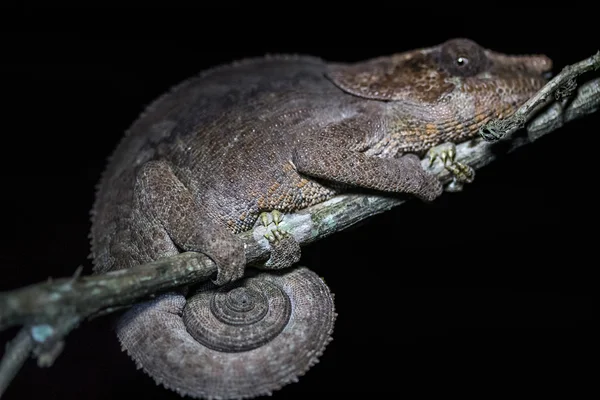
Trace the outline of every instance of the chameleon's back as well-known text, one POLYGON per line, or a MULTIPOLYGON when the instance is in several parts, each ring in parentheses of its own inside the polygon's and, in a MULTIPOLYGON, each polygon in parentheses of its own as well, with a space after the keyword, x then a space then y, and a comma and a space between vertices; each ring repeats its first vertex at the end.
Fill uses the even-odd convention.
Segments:
POLYGON ((149 160, 158 158, 167 159, 176 168, 179 179, 197 195, 220 200, 218 205, 204 201, 203 209, 237 233, 252 227, 259 210, 267 208, 286 210, 298 209, 330 197, 334 191, 299 177, 290 164, 290 138, 299 132, 306 133, 338 120, 354 102, 354 97, 342 92, 324 77, 325 64, 317 58, 292 56, 276 56, 249 60, 210 70, 177 86, 154 102, 132 126, 113 154, 99 186, 93 214, 92 243, 96 272, 114 268, 109 252, 110 240, 128 241, 135 175, 138 168, 149 160))

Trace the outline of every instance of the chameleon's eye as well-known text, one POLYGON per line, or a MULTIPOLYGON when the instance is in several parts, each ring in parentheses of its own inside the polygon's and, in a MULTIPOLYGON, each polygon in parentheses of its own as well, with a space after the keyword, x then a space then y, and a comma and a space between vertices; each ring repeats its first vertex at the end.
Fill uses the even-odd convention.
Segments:
POLYGON ((482 48, 476 43, 467 39, 455 39, 446 42, 441 46, 440 53, 440 61, 441 67, 452 75, 461 76, 472 76, 478 74, 486 68, 487 64, 487 58, 482 48))
POLYGON ((460 67, 465 65, 468 64, 469 61, 467 57, 461 56, 459 56, 456 60, 456 64, 460 67))

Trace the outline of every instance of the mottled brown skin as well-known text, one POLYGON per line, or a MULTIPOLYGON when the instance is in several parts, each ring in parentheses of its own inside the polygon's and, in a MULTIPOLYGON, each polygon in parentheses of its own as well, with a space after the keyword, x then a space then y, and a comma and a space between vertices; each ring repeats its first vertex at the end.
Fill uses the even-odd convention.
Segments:
POLYGON ((316 58, 284 56, 248 60, 210 70, 176 87, 155 102, 133 125, 113 155, 99 187, 93 218, 92 247, 97 272, 129 267, 184 250, 204 252, 217 263, 219 272, 215 282, 222 284, 242 276, 245 263, 244 250, 234 234, 252 228, 261 211, 294 211, 328 199, 340 191, 355 186, 390 192, 409 193, 426 200, 434 200, 443 190, 437 179, 422 170, 415 156, 402 153, 419 153, 443 142, 464 140, 474 136, 480 126, 490 119, 507 116, 546 82, 542 75, 552 64, 546 56, 509 56, 486 50, 469 40, 459 39, 436 46, 353 64, 329 64, 316 58))
MULTIPOLYGON (((212 69, 178 86, 152 104, 131 128, 114 153, 100 183, 93 214, 92 247, 96 273, 125 268, 184 251, 200 251, 216 261, 218 272, 213 282, 219 285, 238 280, 244 274, 245 258, 243 245, 235 234, 252 228, 261 212, 277 210, 288 213, 323 201, 342 191, 358 187, 394 193, 406 193, 430 202, 443 192, 439 180, 422 169, 418 156, 434 146, 448 141, 457 142, 476 136, 478 128, 491 119, 507 116, 545 84, 544 74, 552 65, 546 56, 508 56, 487 50, 468 40, 456 39, 437 46, 351 64, 332 64, 312 57, 280 56, 248 60, 212 69)), ((165 312, 147 313, 133 310, 118 332, 123 344, 156 380, 184 394, 213 397, 194 385, 198 378, 238 363, 240 355, 216 357, 215 364, 200 363, 181 365, 171 358, 173 343, 152 331, 152 343, 140 345, 142 337, 174 314, 168 306, 165 312), (163 361, 178 371, 177 378, 166 372, 163 361)), ((299 259, 299 247, 291 235, 272 243, 271 268, 286 268, 299 259)), ((323 351, 284 341, 280 343, 301 353, 323 351)), ((295 304, 301 316, 312 313, 295 304)), ((187 335, 186 328, 169 336, 187 335)))

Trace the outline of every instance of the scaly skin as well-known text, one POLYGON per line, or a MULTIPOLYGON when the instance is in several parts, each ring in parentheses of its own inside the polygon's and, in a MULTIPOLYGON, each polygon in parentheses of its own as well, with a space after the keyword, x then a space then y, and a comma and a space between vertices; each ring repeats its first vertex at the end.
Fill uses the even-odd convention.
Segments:
MULTIPOLYGON (((443 192, 440 182, 421 168, 417 155, 443 142, 460 142, 475 136, 479 127, 490 119, 507 116, 545 84, 543 74, 552 67, 546 56, 508 56, 487 50, 470 41, 459 38, 437 46, 351 64, 333 64, 311 57, 279 56, 248 60, 210 70, 177 86, 151 105, 131 128, 114 153, 100 183, 93 214, 92 247, 96 273, 125 268, 184 251, 202 251, 215 261, 219 272, 213 281, 219 285, 242 278, 245 264, 244 248, 235 234, 252 228, 262 211, 292 212, 323 201, 340 192, 360 187, 395 193, 408 193, 430 202, 443 192)), ((288 267, 299 259, 300 250, 290 235, 273 243, 272 268, 288 267)), ((156 379, 177 390, 177 384, 164 377, 156 379)))
MULTIPOLYGON (((330 65, 315 58, 286 56, 249 60, 211 70, 178 86, 154 103, 133 125, 114 153, 100 185, 94 210, 92 244, 96 272, 128 267, 178 251, 158 221, 135 220, 134 183, 145 163, 155 159, 163 160, 173 168, 175 177, 187 188, 202 218, 215 223, 229 234, 251 229, 261 211, 294 211, 325 200, 338 193, 339 185, 330 185, 328 181, 398 192, 406 191, 397 177, 384 177, 381 170, 372 170, 369 176, 345 176, 335 179, 344 165, 343 151, 390 159, 402 152, 421 152, 442 142, 465 140, 475 135, 479 127, 490 119, 508 115, 544 84, 542 73, 551 67, 550 60, 543 56, 508 56, 481 49, 472 42, 461 40, 426 49, 417 50, 350 65, 330 65), (456 63, 457 57, 470 57, 464 72, 456 63)), ((414 193, 431 200, 441 192, 434 182, 427 182, 433 189, 414 188, 414 193)), ((166 198, 158 189, 148 195, 160 199, 166 198)), ((372 158, 374 168, 382 160, 372 158)))

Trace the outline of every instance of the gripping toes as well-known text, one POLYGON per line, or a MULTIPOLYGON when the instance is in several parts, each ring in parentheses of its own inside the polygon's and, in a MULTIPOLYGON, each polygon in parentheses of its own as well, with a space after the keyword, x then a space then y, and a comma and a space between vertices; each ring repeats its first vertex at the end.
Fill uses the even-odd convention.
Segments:
POLYGON ((430 162, 429 166, 431 167, 437 159, 440 159, 445 166, 449 162, 454 162, 456 155, 456 146, 450 142, 446 142, 434 147, 430 148, 427 155, 430 162))
POLYGON ((275 210, 270 213, 262 213, 260 216, 261 223, 268 229, 272 223, 273 227, 263 236, 269 241, 271 248, 271 254, 269 259, 265 264, 265 268, 270 269, 279 269, 289 267, 299 261, 301 253, 300 245, 291 234, 284 230, 280 229, 279 224, 284 216, 279 211, 275 210))
POLYGON ((455 160, 456 154, 456 147, 454 143, 448 142, 431 148, 428 152, 427 156, 430 162, 429 166, 431 167, 438 158, 443 164, 444 168, 452 174, 453 180, 446 188, 447 191, 461 191, 463 183, 470 183, 474 180, 475 172, 473 168, 461 162, 455 160))

